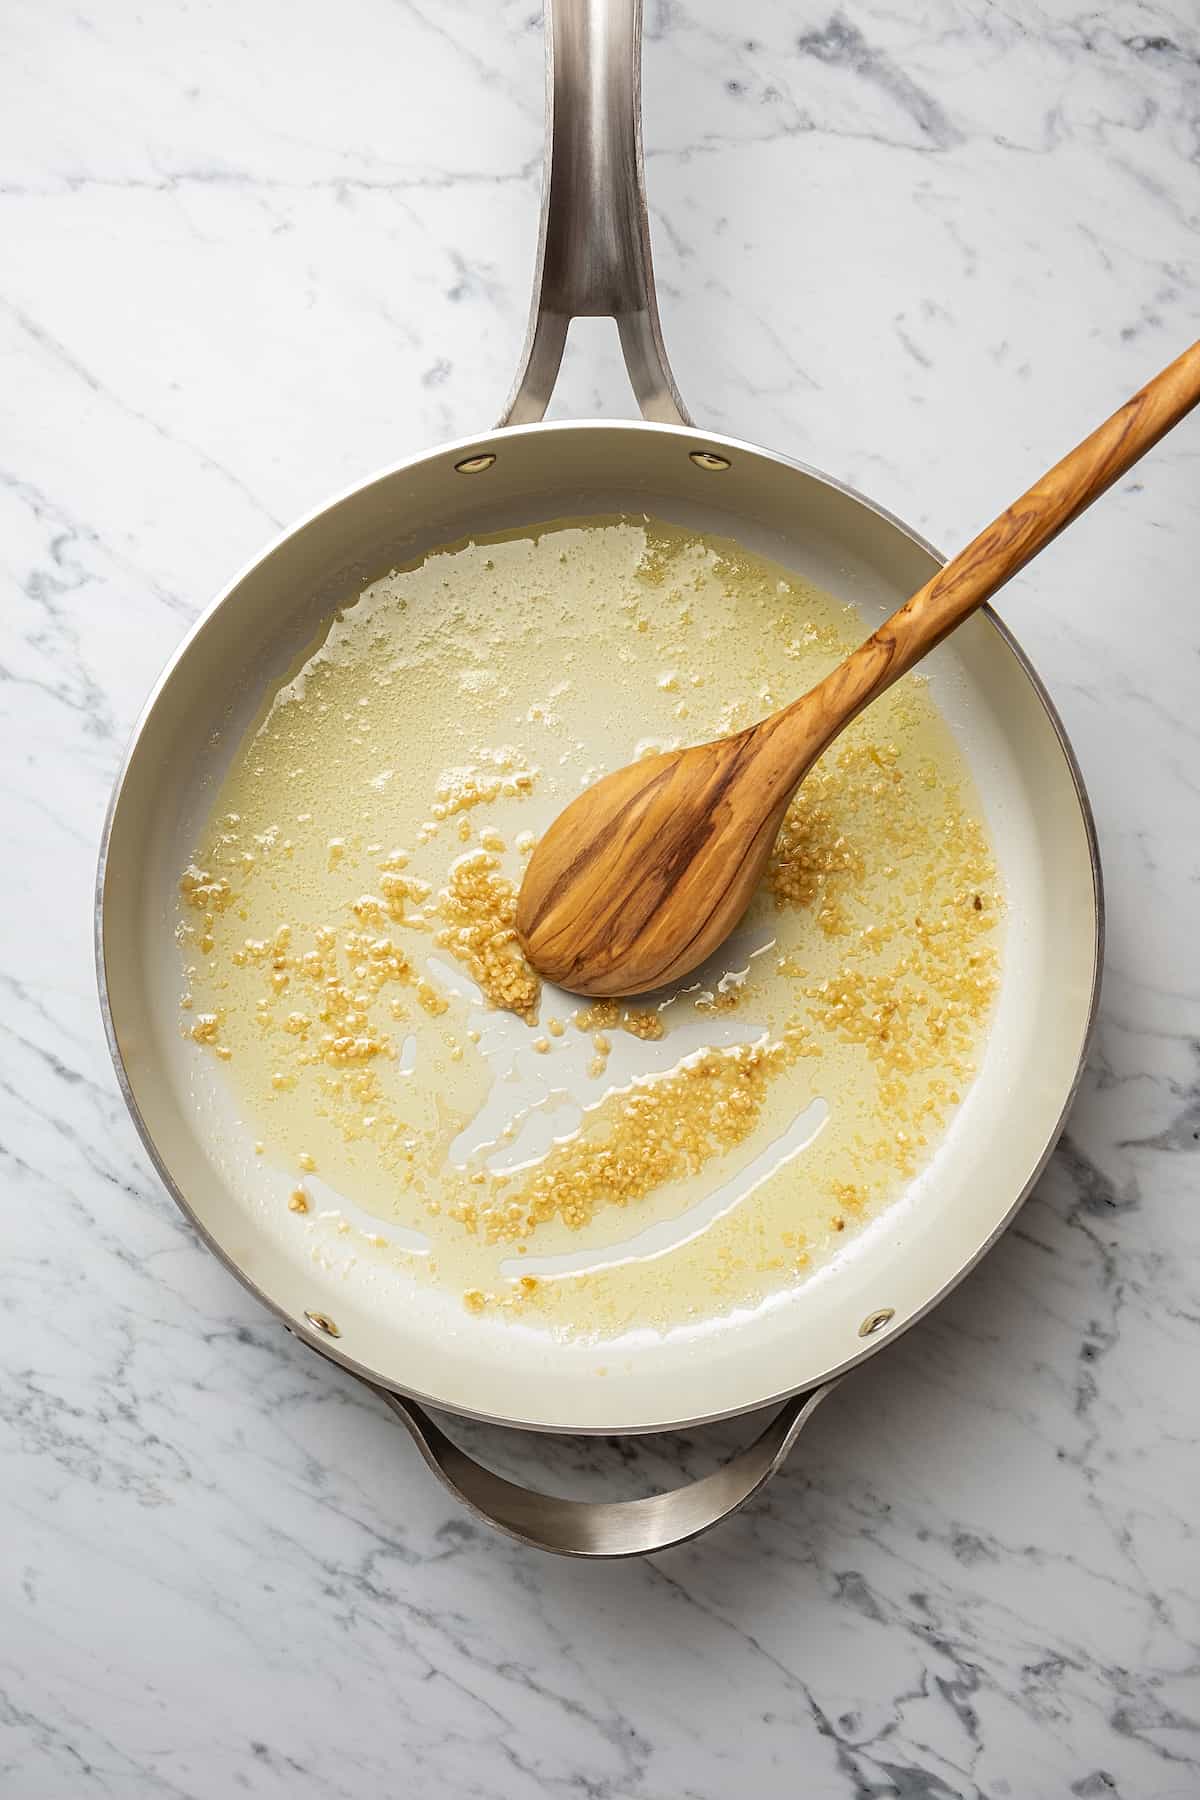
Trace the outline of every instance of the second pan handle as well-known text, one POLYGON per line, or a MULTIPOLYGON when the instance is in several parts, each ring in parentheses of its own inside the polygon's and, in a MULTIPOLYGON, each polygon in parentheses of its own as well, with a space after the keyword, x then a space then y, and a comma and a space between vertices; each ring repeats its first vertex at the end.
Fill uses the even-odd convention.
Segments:
POLYGON ((546 0, 547 132, 541 220, 529 326, 522 361, 500 425, 532 423, 542 419, 556 383, 570 321, 577 316, 606 316, 615 319, 634 395, 645 419, 685 425, 692 423, 677 389, 664 346, 655 291, 644 186, 641 126, 642 0, 546 0))
POLYGON ((514 1484, 485 1467, 456 1445, 419 1404, 380 1387, 374 1390, 406 1427, 428 1466, 451 1494, 479 1519, 526 1546, 559 1555, 589 1559, 619 1558, 657 1553, 693 1539, 736 1512, 778 1471, 807 1421, 837 1384, 837 1379, 786 1400, 757 1438, 712 1474, 660 1495, 617 1502, 584 1501, 552 1496, 514 1484))

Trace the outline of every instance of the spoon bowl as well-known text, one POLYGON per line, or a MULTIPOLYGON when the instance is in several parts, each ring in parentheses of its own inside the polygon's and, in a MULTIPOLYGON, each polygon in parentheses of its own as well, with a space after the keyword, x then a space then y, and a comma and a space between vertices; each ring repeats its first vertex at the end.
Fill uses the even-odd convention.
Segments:
POLYGON ((796 783, 792 758, 768 755, 766 726, 757 726, 732 736, 679 751, 650 755, 599 780, 568 805, 542 837, 530 861, 519 897, 516 926, 525 955, 543 975, 577 994, 596 997, 624 997, 658 988, 693 970, 718 948, 742 917, 759 882, 796 783))

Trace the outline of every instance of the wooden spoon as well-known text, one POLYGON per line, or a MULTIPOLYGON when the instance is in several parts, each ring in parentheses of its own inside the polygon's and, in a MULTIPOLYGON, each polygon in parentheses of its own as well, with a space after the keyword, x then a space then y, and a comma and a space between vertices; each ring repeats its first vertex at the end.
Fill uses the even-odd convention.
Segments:
POLYGON ((528 866, 517 902, 516 931, 528 961, 546 977, 584 996, 629 996, 681 978, 711 955, 739 921, 755 891, 792 794, 813 764, 848 723, 993 595, 1200 401, 1200 341, 1156 377, 1004 512, 810 692, 753 727, 714 742, 646 758, 601 779, 569 804, 540 839, 528 866))

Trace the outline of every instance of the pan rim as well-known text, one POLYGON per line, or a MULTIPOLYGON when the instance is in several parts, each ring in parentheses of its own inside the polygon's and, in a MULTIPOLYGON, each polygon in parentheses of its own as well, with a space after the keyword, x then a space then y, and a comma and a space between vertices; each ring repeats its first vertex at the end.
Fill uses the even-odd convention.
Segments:
POLYGON ((250 575, 302 529, 370 487, 430 461, 487 453, 493 446, 534 435, 632 431, 679 439, 700 452, 711 446, 776 462, 846 497, 891 526, 941 566, 946 557, 895 514, 848 484, 795 457, 724 434, 655 421, 593 419, 540 422, 454 439, 385 466, 333 495, 281 531, 222 587, 198 615, 161 670, 135 720, 113 784, 100 837, 93 905, 94 948, 100 1009, 118 1086, 141 1142, 158 1177, 203 1244, 260 1304, 309 1348, 371 1386, 461 1418, 532 1432, 586 1436, 636 1436, 688 1430, 773 1406, 839 1379, 897 1340, 938 1306, 981 1261, 1011 1224, 1042 1175, 1061 1136, 1080 1085, 1097 1026, 1106 927, 1103 877, 1093 810, 1076 754, 1048 691, 1014 634, 988 605, 981 610, 1007 646, 1042 707, 1067 766, 1089 854, 1093 899, 1092 963, 1087 1012, 1074 1072, 1055 1122, 1028 1179, 988 1236, 937 1291, 896 1325, 820 1375, 733 1407, 659 1422, 580 1425, 574 1421, 525 1420, 445 1402, 353 1358, 268 1295, 211 1234, 173 1176, 142 1114, 118 1041, 109 988, 105 943, 105 901, 111 837, 127 780, 141 736, 174 673, 207 623, 250 575))

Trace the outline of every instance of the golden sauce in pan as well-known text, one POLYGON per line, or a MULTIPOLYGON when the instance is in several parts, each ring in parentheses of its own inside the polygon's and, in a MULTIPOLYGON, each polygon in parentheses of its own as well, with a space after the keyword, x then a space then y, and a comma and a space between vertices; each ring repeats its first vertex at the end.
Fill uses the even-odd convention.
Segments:
POLYGON ((910 676, 845 733, 805 782, 748 919, 713 964, 677 988, 632 1002, 589 1004, 544 986, 523 962, 511 931, 515 896, 532 842, 579 787, 644 751, 708 738, 750 723, 805 691, 865 634, 857 613, 740 547, 639 518, 561 525, 469 543, 382 578, 344 608, 238 750, 191 866, 181 873, 182 1029, 219 1067, 259 1153, 263 1195, 327 1262, 347 1243, 451 1289, 467 1308, 579 1334, 680 1328, 799 1285, 905 1188, 933 1152, 972 1079, 998 980, 1002 894, 980 807, 963 762, 920 677, 910 676))

